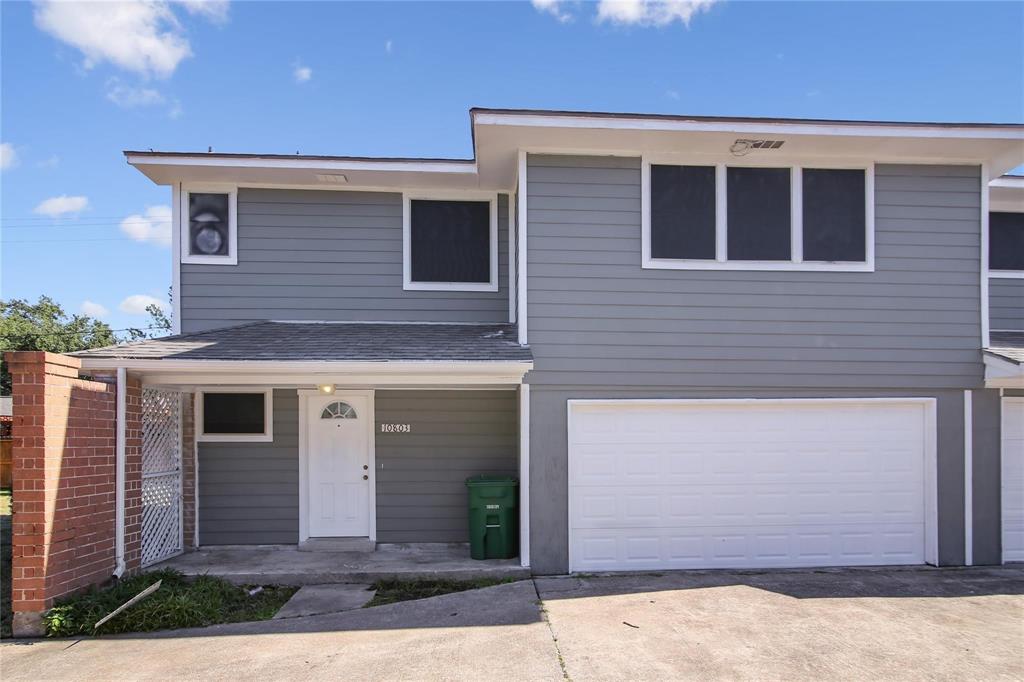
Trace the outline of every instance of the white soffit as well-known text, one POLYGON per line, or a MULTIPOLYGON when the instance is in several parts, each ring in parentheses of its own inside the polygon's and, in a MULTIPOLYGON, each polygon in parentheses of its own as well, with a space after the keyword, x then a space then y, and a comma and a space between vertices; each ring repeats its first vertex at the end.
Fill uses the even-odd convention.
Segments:
POLYGON ((990 184, 990 211, 1024 212, 1024 176, 1004 176, 993 180, 990 184))

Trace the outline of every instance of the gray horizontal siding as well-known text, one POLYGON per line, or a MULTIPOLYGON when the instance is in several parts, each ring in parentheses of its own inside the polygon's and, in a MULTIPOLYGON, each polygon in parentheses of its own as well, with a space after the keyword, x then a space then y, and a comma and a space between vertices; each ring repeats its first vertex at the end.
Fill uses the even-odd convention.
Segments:
POLYGON ((989 283, 989 298, 990 328, 998 330, 1024 330, 1024 279, 990 278, 989 283))
POLYGON ((517 399, 514 391, 420 391, 381 390, 375 393, 377 478, 376 485, 377 533, 379 542, 467 542, 468 536, 466 477, 478 474, 515 474, 517 469, 517 399), (381 423, 411 424, 411 433, 380 433, 381 423))
POLYGON ((274 390, 274 441, 267 443, 198 443, 199 531, 201 545, 243 544, 295 544, 298 540, 299 511, 298 494, 298 411, 297 392, 293 389, 274 390))
POLYGON ((181 264, 181 307, 183 333, 265 319, 291 320, 505 322, 508 318, 508 195, 498 195, 499 292, 454 292, 404 291, 402 287, 402 196, 396 193, 312 190, 239 189, 238 200, 238 265, 181 264))
POLYGON ((536 364, 528 379, 531 384, 561 386, 813 387, 935 388, 980 386, 982 372, 980 349, 980 213, 979 168, 966 166, 881 165, 876 168, 876 271, 871 273, 648 270, 641 269, 640 159, 530 155, 528 162, 529 340, 536 364))

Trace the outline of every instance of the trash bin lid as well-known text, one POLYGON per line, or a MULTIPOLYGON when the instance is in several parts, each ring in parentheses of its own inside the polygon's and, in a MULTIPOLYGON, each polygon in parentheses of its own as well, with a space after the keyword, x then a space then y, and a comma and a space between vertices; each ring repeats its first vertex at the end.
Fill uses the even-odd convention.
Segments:
POLYGON ((499 486, 518 485, 518 479, 510 476, 490 475, 478 475, 467 478, 465 482, 467 486, 473 487, 484 486, 499 486))

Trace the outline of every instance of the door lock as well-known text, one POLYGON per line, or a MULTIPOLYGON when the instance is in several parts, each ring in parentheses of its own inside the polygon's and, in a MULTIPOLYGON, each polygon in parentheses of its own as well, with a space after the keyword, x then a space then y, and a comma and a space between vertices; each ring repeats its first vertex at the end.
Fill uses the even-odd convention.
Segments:
POLYGON ((368 475, 366 475, 364 474, 362 478, 364 479, 362 480, 368 480, 368 475))
POLYGON ((368 470, 368 465, 364 464, 363 467, 364 470, 368 470))

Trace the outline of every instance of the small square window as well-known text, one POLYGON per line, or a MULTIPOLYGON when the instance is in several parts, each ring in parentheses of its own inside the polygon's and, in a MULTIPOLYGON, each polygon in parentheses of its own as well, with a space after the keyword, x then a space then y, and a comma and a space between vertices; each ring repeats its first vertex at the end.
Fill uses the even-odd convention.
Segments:
POLYGON ((236 249, 237 234, 236 201, 235 191, 204 191, 194 190, 184 192, 182 204, 182 262, 189 263, 224 264, 237 264, 236 249))
POLYGON ((497 291, 496 200, 412 199, 407 197, 405 201, 405 244, 404 289, 437 290, 497 291))
POLYGON ((200 400, 197 423, 197 439, 203 441, 272 441, 272 393, 268 391, 207 391, 200 393, 200 400))

